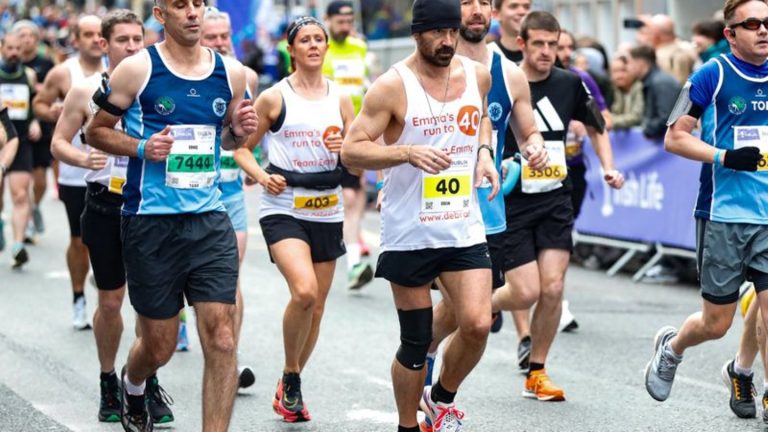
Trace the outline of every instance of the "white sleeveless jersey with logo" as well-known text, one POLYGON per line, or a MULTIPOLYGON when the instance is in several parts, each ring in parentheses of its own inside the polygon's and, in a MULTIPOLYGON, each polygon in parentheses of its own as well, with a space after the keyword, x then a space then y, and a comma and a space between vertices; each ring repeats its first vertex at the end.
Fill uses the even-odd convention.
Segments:
POLYGON ((457 56, 461 61, 466 76, 466 89, 460 97, 444 104, 435 100, 426 93, 414 72, 401 62, 393 66, 403 81, 407 102, 407 109, 402 134, 395 144, 402 145, 425 145, 441 149, 452 158, 452 167, 436 175, 431 175, 406 163, 386 170, 382 205, 381 242, 382 251, 406 251, 432 248, 467 247, 485 242, 485 230, 474 186, 474 175, 479 144, 478 132, 482 110, 482 100, 477 83, 475 63, 468 58, 457 56))
MULTIPOLYGON (((299 173, 315 173, 335 170, 339 162, 339 155, 329 151, 324 142, 325 137, 333 133, 340 133, 343 129, 340 101, 341 94, 338 85, 328 80, 328 95, 320 100, 309 100, 297 94, 290 86, 286 78, 276 85, 282 96, 286 114, 280 129, 275 132, 270 130, 266 135, 269 152, 269 163, 284 170, 299 173)), ((287 187, 280 195, 276 196, 264 191, 261 197, 260 218, 272 215, 288 215, 299 219, 316 222, 343 222, 343 207, 341 186, 334 189, 322 190, 287 187)))
MULTIPOLYGON (((90 86, 92 85, 94 89, 100 84, 101 74, 97 73, 87 76, 84 73, 77 57, 73 57, 64 62, 70 74, 70 88, 85 83, 90 86)), ((67 186, 82 187, 86 186, 85 176, 89 173, 89 169, 77 167, 60 162, 59 167, 58 183, 67 186)), ((72 144, 75 148, 86 151, 85 147, 82 143, 79 132, 73 139, 72 144)))

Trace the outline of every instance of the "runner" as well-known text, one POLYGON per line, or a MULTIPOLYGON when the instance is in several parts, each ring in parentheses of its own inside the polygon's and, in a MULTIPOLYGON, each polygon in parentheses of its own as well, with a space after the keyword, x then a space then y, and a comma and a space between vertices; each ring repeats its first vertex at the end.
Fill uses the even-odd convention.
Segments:
MULTIPOLYGON (((676 371, 686 349, 724 336, 731 326, 739 295, 739 288, 746 279, 752 281, 755 286, 764 324, 768 318, 768 231, 768 214, 764 196, 760 192, 768 186, 768 173, 764 166, 766 150, 763 137, 768 133, 768 122, 762 109, 764 86, 768 79, 768 5, 763 0, 727 0, 724 7, 725 35, 733 52, 711 60, 693 74, 685 86, 669 119, 665 146, 668 151, 686 158, 702 162, 699 197, 696 206, 698 263, 703 303, 702 312, 690 316, 679 330, 669 326, 661 328, 656 335, 653 356, 646 369, 645 386, 650 395, 658 401, 665 401, 670 394, 676 371), (702 116, 716 120, 703 122, 702 140, 691 134, 702 116)), ((730 381, 731 394, 752 388, 752 371, 739 361, 730 361, 725 371, 730 381)), ((743 417, 755 417, 754 402, 748 391, 738 410, 743 417)))
MULTIPOLYGON (((554 67, 560 28, 556 19, 547 12, 531 12, 523 22, 518 42, 524 57, 521 67, 529 81, 535 113, 549 157, 549 165, 544 169, 531 168, 525 157, 521 157, 522 167, 521 181, 510 194, 505 197, 507 224, 504 267, 507 284, 493 293, 493 310, 527 309, 536 304, 531 324, 531 346, 530 361, 523 396, 542 400, 565 401, 565 392, 551 383, 545 369, 545 362, 558 328, 561 312, 564 278, 573 244, 571 234, 573 227, 574 210, 571 202, 572 182, 567 170, 565 153, 566 127, 573 119, 585 124, 596 152, 601 162, 605 180, 611 187, 620 188, 623 184, 623 175, 614 169, 610 144, 603 128, 603 120, 581 79, 573 73, 554 67)), ((505 157, 514 157, 519 152, 516 140, 512 139, 505 148, 505 157)))
MULTIPOLYGON (((222 194, 221 199, 226 208, 236 234, 238 246, 239 262, 241 266, 245 254, 248 234, 246 205, 243 190, 242 174, 234 159, 234 152, 230 150, 221 150, 222 166, 219 188, 222 194)), ((231 23, 228 14, 211 7, 207 7, 202 27, 201 40, 202 46, 213 49, 221 55, 232 57, 234 53, 231 40, 231 23)), ((238 278, 237 291, 237 306, 235 320, 236 341, 238 341, 242 325, 244 306, 242 292, 238 278)), ((246 72, 247 85, 245 99, 252 100, 257 91, 258 79, 256 72, 243 65, 246 72)), ((239 373, 238 388, 247 388, 255 383, 255 376, 252 369, 248 366, 238 366, 239 373)), ((186 316, 180 326, 180 334, 186 336, 186 316)))
MULTIPOLYGON (((536 142, 543 146, 543 139, 538 132, 530 103, 530 93, 525 76, 518 66, 485 44, 484 40, 490 28, 492 8, 489 0, 476 0, 461 3, 462 20, 456 52, 487 66, 492 78, 492 85, 488 96, 489 114, 493 127, 493 139, 497 172, 502 176, 502 159, 507 128, 511 128, 518 138, 518 142, 536 142)), ((497 289, 505 284, 504 274, 502 269, 504 234, 506 227, 503 195, 498 194, 491 203, 486 199, 491 190, 489 184, 485 184, 478 189, 478 198, 485 225, 486 238, 491 258, 493 288, 497 289)), ((427 355, 427 373, 425 385, 431 385, 433 368, 439 344, 458 327, 451 310, 455 309, 446 295, 434 308, 433 340, 427 355)), ((500 327, 501 313, 494 313, 492 331, 500 327)), ((427 420, 422 425, 422 430, 428 430, 432 427, 427 420)))
MULTIPOLYGON (((101 38, 101 19, 91 15, 87 15, 79 19, 74 31, 76 45, 79 49, 79 56, 71 58, 53 68, 49 73, 40 91, 35 98, 33 103, 36 117, 43 121, 56 122, 61 114, 63 100, 73 85, 89 83, 98 85, 104 66, 102 60, 102 50, 99 42, 101 38)), ((87 317, 84 287, 89 268, 88 250, 81 240, 80 216, 83 212, 85 205, 86 185, 84 179, 88 169, 60 163, 58 175, 59 197, 64 203, 70 230, 70 242, 66 252, 66 257, 73 293, 73 327, 77 330, 86 330, 92 328, 87 317)), ((77 134, 73 141, 73 145, 78 148, 83 147, 77 134)))
MULTIPOLYGON (((91 96, 99 86, 97 82, 75 84, 65 98, 61 115, 53 136, 51 152, 57 159, 69 165, 88 169, 86 204, 81 220, 83 241, 89 248, 96 286, 99 290, 98 305, 94 315, 94 330, 101 368, 100 382, 101 398, 98 419, 103 422, 119 422, 121 409, 118 379, 115 370, 115 361, 123 328, 121 309, 125 292, 125 273, 120 236, 120 209, 122 205, 122 186, 125 182, 125 164, 129 158, 111 156, 97 150, 72 145, 76 135, 82 134, 82 128, 92 116, 91 96)), ((143 24, 134 13, 123 9, 116 9, 104 16, 101 27, 102 40, 101 45, 108 58, 110 67, 104 75, 105 79, 123 59, 136 53, 143 47, 143 24)), ((164 390, 160 387, 156 375, 149 378, 146 390, 150 412, 155 423, 165 423, 173 421, 173 414, 167 405, 164 390)))
MULTIPOLYGON (((367 46, 364 41, 351 35, 354 28, 354 12, 352 2, 337 0, 328 4, 326 16, 330 38, 328 49, 323 67, 323 74, 337 83, 345 94, 351 96, 355 109, 355 115, 359 113, 365 91, 368 85, 366 58, 367 46)), ((373 270, 369 262, 361 262, 364 244, 362 240, 362 221, 367 203, 364 177, 361 172, 352 173, 342 165, 342 183, 344 203, 344 239, 347 251, 347 287, 357 291, 373 279, 373 270)))
MULTIPOLYGON (((12 214, 13 242, 11 249, 12 269, 20 269, 30 259, 24 245, 25 232, 31 213, 29 191, 31 184, 33 167, 32 142, 40 138, 39 124, 32 117, 31 104, 36 81, 34 71, 22 65, 20 61, 20 39, 16 34, 8 33, 3 37, 0 52, 2 63, 0 67, 0 98, 17 132, 19 140, 13 161, 5 168, 12 200, 13 210, 12 214)), ((5 180, 0 177, 0 201, 3 201, 5 180)))
MULTIPOLYGON (((437 431, 461 431, 463 414, 453 401, 460 386, 482 356, 491 323, 491 263, 475 188, 487 179, 493 187, 487 198, 492 201, 499 189, 498 176, 493 160, 492 126, 487 114, 486 97, 491 83, 487 67, 460 56, 454 56, 461 22, 461 8, 457 0, 416 0, 413 5, 412 33, 417 46, 416 52, 381 76, 372 86, 343 146, 343 161, 353 168, 386 169, 383 189, 381 251, 375 275, 390 281, 400 324, 401 343, 392 366, 392 378, 399 417, 398 431, 418 432, 417 407, 421 407, 437 431), (444 365, 435 386, 424 388, 426 354, 432 339, 433 313, 430 286, 438 276, 444 282, 446 295, 454 306, 458 329, 444 351, 444 365), (383 136, 385 146, 374 141, 383 136)), ((536 154, 542 163, 544 154, 536 154)))
POLYGON ((278 382, 273 404, 273 410, 287 422, 309 421, 311 417, 302 396, 300 375, 304 370, 317 342, 325 303, 332 283, 337 259, 345 253, 342 229, 343 217, 339 160, 342 138, 354 116, 354 108, 350 97, 343 94, 339 86, 322 76, 322 63, 328 48, 328 33, 321 22, 311 17, 301 17, 288 27, 288 44, 294 71, 291 75, 260 95, 255 104, 260 119, 258 132, 250 137, 247 146, 236 151, 236 161, 248 175, 262 185, 265 191, 261 196, 260 223, 272 259, 287 282, 291 297, 284 314, 283 329, 285 360, 282 378, 278 382), (265 171, 257 164, 252 151, 266 134, 269 147, 269 165, 265 171))
MULTIPOLYGON (((43 233, 45 228, 44 221, 39 206, 45 194, 47 187, 47 170, 51 165, 52 157, 50 147, 54 124, 46 122, 40 122, 42 134, 40 139, 32 144, 33 156, 33 199, 32 220, 34 229, 37 234, 43 233)), ((19 20, 12 26, 11 31, 19 36, 21 44, 21 60, 23 64, 35 71, 37 83, 35 87, 36 92, 40 90, 47 75, 54 66, 52 59, 39 53, 40 37, 40 28, 30 20, 19 20)))
POLYGON ((211 50, 200 46, 200 35, 205 4, 197 0, 171 2, 160 0, 154 6, 153 15, 164 27, 166 40, 122 61, 115 69, 108 84, 93 96, 100 108, 85 132, 89 145, 112 155, 130 156, 123 193, 121 232, 130 300, 137 313, 141 336, 136 339, 122 373, 122 424, 126 431, 149 431, 153 429, 145 398, 145 381, 170 360, 176 346, 179 312, 183 307, 184 297, 195 309, 204 357, 202 430, 227 430, 237 386, 235 333, 234 324, 238 263, 236 237, 220 199, 218 188, 221 130, 227 125, 236 142, 255 130, 257 119, 252 107, 241 97, 245 92, 245 73, 237 63, 226 60, 211 50), (126 134, 113 129, 122 116, 126 134))
POLYGON ((531 0, 494 0, 494 17, 499 21, 501 38, 489 44, 494 50, 503 54, 509 60, 519 64, 523 61, 523 54, 517 43, 517 37, 519 36, 521 25, 523 20, 531 10, 531 0))

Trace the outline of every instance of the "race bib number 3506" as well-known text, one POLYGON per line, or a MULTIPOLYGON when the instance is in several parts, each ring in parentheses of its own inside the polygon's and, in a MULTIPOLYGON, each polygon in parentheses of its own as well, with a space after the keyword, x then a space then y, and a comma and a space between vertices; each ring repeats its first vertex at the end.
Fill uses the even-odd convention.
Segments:
POLYGON ((174 143, 166 161, 166 185, 173 188, 186 189, 207 188, 213 186, 216 176, 215 158, 216 128, 212 125, 173 125, 171 129, 171 134, 174 138, 174 143))
POLYGON ((522 159, 522 189, 523 193, 532 194, 546 192, 560 188, 563 180, 567 177, 567 168, 564 142, 559 141, 545 141, 545 147, 549 156, 549 164, 544 169, 538 170, 531 169, 526 159, 522 159))

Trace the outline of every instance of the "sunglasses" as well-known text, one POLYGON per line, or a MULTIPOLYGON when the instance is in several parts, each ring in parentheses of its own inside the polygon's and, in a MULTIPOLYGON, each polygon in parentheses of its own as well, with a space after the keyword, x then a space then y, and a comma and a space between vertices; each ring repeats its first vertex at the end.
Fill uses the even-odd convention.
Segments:
POLYGON ((749 18, 745 20, 737 23, 735 23, 728 26, 732 29, 738 27, 742 27, 748 30, 752 31, 756 31, 760 29, 761 25, 768 29, 768 18, 761 19, 755 18, 749 18))

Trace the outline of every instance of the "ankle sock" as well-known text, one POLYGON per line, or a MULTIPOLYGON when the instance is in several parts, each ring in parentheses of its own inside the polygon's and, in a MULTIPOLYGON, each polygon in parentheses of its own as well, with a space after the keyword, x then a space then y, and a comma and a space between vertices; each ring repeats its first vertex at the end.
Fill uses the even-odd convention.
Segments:
POLYGON ((452 404, 456 396, 456 392, 450 392, 445 389, 439 381, 432 387, 431 392, 431 398, 433 402, 438 403, 448 404, 452 404))

